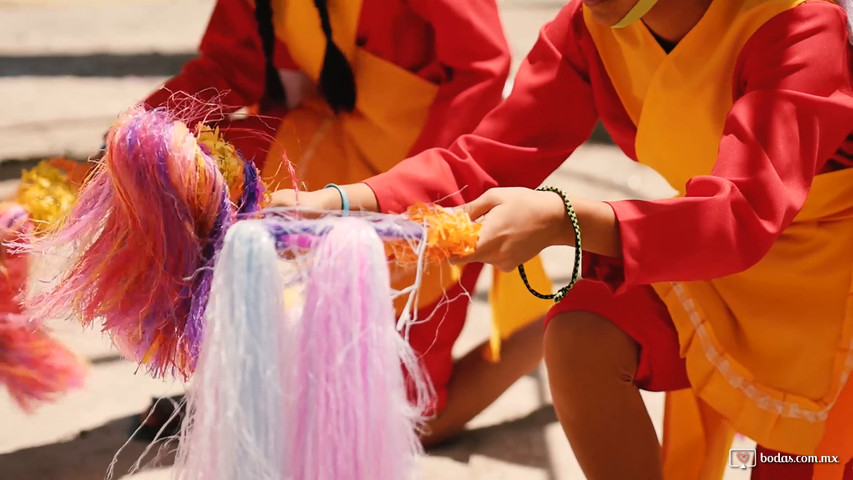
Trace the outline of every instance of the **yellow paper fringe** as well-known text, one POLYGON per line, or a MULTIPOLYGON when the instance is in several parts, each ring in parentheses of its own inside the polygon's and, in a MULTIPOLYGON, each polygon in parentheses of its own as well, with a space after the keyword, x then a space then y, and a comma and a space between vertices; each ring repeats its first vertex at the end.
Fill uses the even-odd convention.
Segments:
POLYGON ((70 211, 76 200, 77 186, 69 180, 68 172, 56 166, 66 159, 54 159, 42 160, 35 168, 23 172, 21 182, 16 194, 16 202, 24 207, 33 221, 36 233, 43 232, 63 219, 70 211))
POLYGON ((243 193, 244 163, 233 146, 224 140, 218 128, 213 129, 200 123, 197 128, 197 142, 207 148, 214 159, 228 186, 230 200, 236 203, 241 197, 243 193))
MULTIPOLYGON (((44 233, 62 220, 70 211, 76 201, 77 194, 90 169, 90 165, 61 157, 44 159, 32 169, 23 171, 20 183, 14 201, 24 207, 33 223, 36 234, 44 233)), ((197 141, 209 150, 225 180, 229 189, 229 194, 231 202, 237 202, 243 194, 244 165, 235 148, 223 139, 218 128, 213 129, 200 123, 197 128, 197 141)))

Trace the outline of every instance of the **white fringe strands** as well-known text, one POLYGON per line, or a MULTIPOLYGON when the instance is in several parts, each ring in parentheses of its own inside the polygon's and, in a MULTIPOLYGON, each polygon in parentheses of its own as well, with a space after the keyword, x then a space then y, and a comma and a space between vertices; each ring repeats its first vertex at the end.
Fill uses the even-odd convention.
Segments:
POLYGON ((262 224, 256 221, 244 221, 236 224, 229 230, 215 270, 201 354, 188 396, 187 416, 175 467, 175 478, 181 480, 283 480, 285 468, 284 448, 288 422, 294 418, 284 409, 283 392, 284 371, 289 368, 282 283, 274 241, 262 224))
POLYGON ((375 225, 363 219, 329 217, 315 221, 326 224, 322 235, 291 264, 298 266, 289 277, 283 275, 276 248, 289 221, 271 218, 238 222, 229 230, 215 272, 201 356, 190 392, 188 414, 176 468, 177 480, 409 480, 417 477, 417 458, 422 452, 417 434, 424 409, 432 398, 432 389, 419 368, 414 352, 396 330, 386 255, 375 225), (285 289, 304 287, 301 304, 295 305, 284 293, 285 289))

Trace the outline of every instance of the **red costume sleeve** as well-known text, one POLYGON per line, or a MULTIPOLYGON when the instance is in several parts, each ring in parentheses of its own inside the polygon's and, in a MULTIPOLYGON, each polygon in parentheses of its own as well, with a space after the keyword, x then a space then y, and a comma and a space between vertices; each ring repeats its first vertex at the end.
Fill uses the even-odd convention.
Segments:
POLYGON ((487 113, 500 102, 510 66, 510 54, 495 0, 417 0, 410 4, 411 8, 431 25, 434 31, 434 47, 439 64, 448 71, 449 79, 441 84, 421 134, 411 149, 412 154, 434 147, 449 147, 460 135, 472 132, 487 113))
MULTIPOLYGON (((149 107, 166 106, 174 92, 185 92, 205 102, 217 100, 228 113, 240 108, 256 104, 260 99, 265 89, 265 61, 252 5, 246 0, 218 0, 199 48, 199 57, 185 64, 181 72, 148 98, 145 102, 149 107)), ((275 64, 280 68, 294 68, 284 45, 279 42, 276 46, 275 64)))
POLYGON ((662 281, 692 281, 723 276, 743 271, 761 259, 803 206, 813 179, 853 130, 853 95, 850 75, 851 67, 845 17, 838 7, 822 2, 811 2, 780 14, 765 25, 750 39, 741 54, 736 72, 735 86, 737 99, 728 115, 720 145, 719 156, 711 175, 696 177, 687 182, 685 197, 656 201, 620 201, 611 203, 619 222, 623 247, 625 285, 644 284, 662 281))
POLYGON ((412 203, 441 201, 445 204, 460 204, 475 198, 488 189, 497 186, 517 186, 536 187, 568 157, 572 151, 590 136, 597 118, 585 60, 574 39, 583 17, 578 14, 581 2, 573 2, 561 12, 555 20, 543 28, 539 40, 523 63, 516 78, 513 92, 505 102, 489 113, 473 134, 461 136, 449 149, 432 149, 405 160, 389 171, 365 181, 376 193, 381 210, 387 212, 402 212, 412 203), (567 52, 561 52, 557 46, 568 46, 567 52))

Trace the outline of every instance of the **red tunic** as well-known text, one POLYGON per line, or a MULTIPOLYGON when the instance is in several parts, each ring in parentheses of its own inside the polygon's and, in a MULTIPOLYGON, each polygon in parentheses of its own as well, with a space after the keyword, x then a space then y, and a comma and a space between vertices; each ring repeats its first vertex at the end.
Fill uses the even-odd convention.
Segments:
MULTIPOLYGON (((369 52, 438 85, 439 89, 422 133, 411 149, 413 154, 432 147, 449 145, 461 134, 471 132, 487 112, 500 101, 510 62, 509 51, 494 0, 470 0, 462 2, 451 0, 363 0, 356 42, 369 52)), ((199 49, 200 56, 186 64, 181 72, 145 101, 151 107, 166 105, 173 92, 186 92, 204 101, 220 101, 227 113, 259 103, 264 90, 264 57, 251 4, 245 0, 218 0, 199 49)), ((285 44, 279 41, 275 48, 275 65, 280 69, 291 70, 296 69, 285 44)), ((203 118, 190 118, 190 124, 203 118)))
MULTIPOLYGON (((781 14, 762 26, 741 50, 733 80, 733 102, 720 143, 719 157, 711 175, 692 178, 686 185, 684 197, 654 201, 610 201, 620 226, 624 262, 589 254, 585 262, 585 278, 567 298, 551 312, 582 308, 611 318, 642 346, 638 385, 651 389, 666 390, 684 387, 687 383, 678 354, 677 337, 663 305, 648 284, 661 281, 685 281, 717 277, 742 271, 760 259, 801 208, 815 174, 853 166, 853 96, 850 55, 844 11, 827 2, 807 2, 781 14), (649 317, 637 318, 638 307, 649 317)), ((513 92, 507 101, 490 113, 473 134, 463 136, 448 149, 429 150, 367 181, 376 194, 382 211, 400 212, 410 203, 441 200, 447 204, 460 204, 474 199, 490 188, 500 186, 537 187, 589 136, 597 120, 601 120, 618 146, 633 160, 636 129, 615 92, 584 21, 580 1, 574 0, 541 32, 540 38, 519 71, 513 92)))

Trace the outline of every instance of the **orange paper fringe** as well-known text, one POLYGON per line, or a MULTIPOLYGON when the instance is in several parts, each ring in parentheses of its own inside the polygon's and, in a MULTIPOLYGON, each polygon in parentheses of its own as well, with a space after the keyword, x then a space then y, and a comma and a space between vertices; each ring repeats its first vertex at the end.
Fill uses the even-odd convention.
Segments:
MULTIPOLYGON (((427 235, 427 243, 426 258, 428 262, 441 262, 453 257, 462 257, 472 254, 475 250, 479 235, 480 225, 472 221, 466 212, 454 209, 450 209, 435 205, 416 204, 408 208, 405 214, 411 221, 425 225, 427 235)), ((415 263, 419 260, 417 254, 406 241, 395 241, 386 243, 386 252, 398 262, 404 264, 415 263)))

